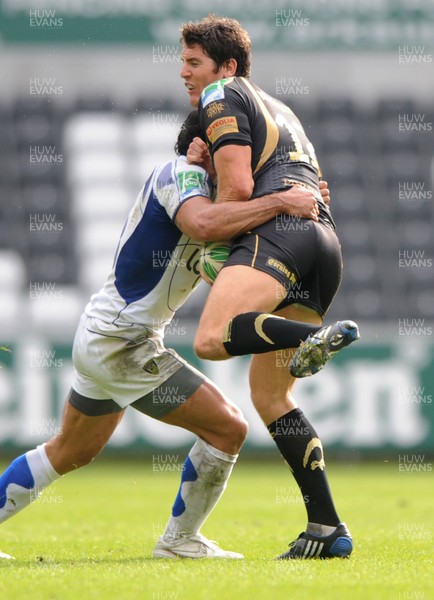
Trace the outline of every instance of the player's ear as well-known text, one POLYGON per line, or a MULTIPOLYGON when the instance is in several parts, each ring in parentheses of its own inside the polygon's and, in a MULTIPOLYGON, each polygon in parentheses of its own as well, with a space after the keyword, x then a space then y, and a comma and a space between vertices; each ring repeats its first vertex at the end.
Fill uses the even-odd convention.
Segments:
POLYGON ((236 75, 238 65, 236 59, 232 58, 228 60, 223 64, 224 73, 224 77, 231 77, 236 75))

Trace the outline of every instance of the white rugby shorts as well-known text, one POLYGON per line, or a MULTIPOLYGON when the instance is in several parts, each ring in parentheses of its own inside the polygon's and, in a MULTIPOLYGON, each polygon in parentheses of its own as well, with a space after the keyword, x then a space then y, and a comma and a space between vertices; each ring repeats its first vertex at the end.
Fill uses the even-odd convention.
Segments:
POLYGON ((175 409, 193 393, 207 378, 182 358, 172 349, 165 348, 162 337, 153 335, 149 337, 147 328, 128 327, 118 328, 84 314, 80 321, 73 344, 73 360, 75 375, 72 387, 81 396, 95 400, 114 400, 122 409, 140 399, 146 399, 149 410, 143 410, 143 401, 140 410, 151 416, 159 417, 175 409), (164 384, 169 380, 176 382, 177 400, 167 397, 174 394, 172 385, 165 395, 164 384))

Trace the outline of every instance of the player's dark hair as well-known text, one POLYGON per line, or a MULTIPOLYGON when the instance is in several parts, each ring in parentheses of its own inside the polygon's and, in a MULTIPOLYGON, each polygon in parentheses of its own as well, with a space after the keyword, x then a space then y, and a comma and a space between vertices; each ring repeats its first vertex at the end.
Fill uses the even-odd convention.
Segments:
POLYGON ((175 146, 175 150, 176 154, 185 156, 187 154, 188 148, 194 137, 204 138, 200 125, 198 112, 195 108, 189 114, 181 126, 175 146))
POLYGON ((230 18, 219 17, 215 14, 211 14, 199 21, 191 21, 183 25, 181 29, 181 43, 188 47, 197 44, 201 46, 203 50, 217 65, 217 70, 225 64, 228 60, 232 58, 236 60, 237 64, 236 76, 250 77, 250 66, 251 44, 249 34, 241 26, 237 20, 230 18))

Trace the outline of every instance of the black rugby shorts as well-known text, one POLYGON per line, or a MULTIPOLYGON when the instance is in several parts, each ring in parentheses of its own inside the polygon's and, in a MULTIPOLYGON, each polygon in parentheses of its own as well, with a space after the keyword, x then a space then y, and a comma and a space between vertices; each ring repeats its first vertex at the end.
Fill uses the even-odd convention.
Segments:
POLYGON ((284 286, 284 293, 276 296, 276 310, 292 304, 301 304, 315 310, 321 317, 325 315, 339 287, 342 274, 342 256, 338 237, 332 229, 315 221, 279 214, 276 218, 235 239, 233 243, 230 255, 224 266, 245 265, 268 273, 284 286))

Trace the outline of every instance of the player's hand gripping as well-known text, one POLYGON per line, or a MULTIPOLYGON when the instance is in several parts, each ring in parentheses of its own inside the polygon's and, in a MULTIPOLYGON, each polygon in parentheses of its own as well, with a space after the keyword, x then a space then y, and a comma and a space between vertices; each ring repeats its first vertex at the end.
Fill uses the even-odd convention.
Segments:
POLYGON ((211 157, 206 144, 203 140, 196 136, 190 144, 187 154, 187 162, 191 164, 196 164, 204 168, 208 173, 213 181, 216 179, 216 172, 213 165, 211 157))
MULTIPOLYGON (((302 186, 298 185, 294 185, 291 189, 282 192, 278 192, 279 199, 284 203, 282 211, 291 215, 318 221, 319 208, 313 192, 302 186)), ((330 192, 327 181, 319 181, 319 187, 322 198, 326 205, 330 205, 330 192)))
MULTIPOLYGON (((282 212, 288 214, 318 221, 318 217, 319 211, 317 202, 312 191, 298 185, 294 185, 291 189, 277 193, 283 203, 282 212)), ((216 178, 216 173, 206 143, 198 137, 195 137, 189 147, 187 154, 187 161, 191 164, 197 164, 205 168, 214 182, 216 178)), ((319 188, 323 200, 327 206, 330 202, 330 193, 327 181, 319 181, 319 188)))
POLYGON ((320 180, 319 183, 319 187, 322 198, 322 199, 326 205, 330 205, 330 190, 329 190, 327 181, 320 180))
POLYGON ((292 188, 273 194, 282 204, 281 208, 283 213, 303 218, 311 219, 318 222, 319 208, 314 193, 310 190, 300 185, 295 184, 292 188))

